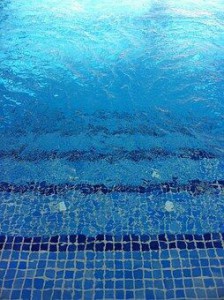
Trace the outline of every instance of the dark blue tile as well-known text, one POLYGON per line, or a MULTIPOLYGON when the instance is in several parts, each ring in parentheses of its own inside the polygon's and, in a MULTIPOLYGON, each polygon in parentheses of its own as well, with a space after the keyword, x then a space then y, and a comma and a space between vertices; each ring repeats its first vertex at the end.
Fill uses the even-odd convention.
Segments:
POLYGON ((177 248, 180 249, 186 249, 187 247, 186 243, 183 241, 177 241, 177 248))
POLYGON ((59 236, 52 236, 49 241, 51 243, 58 243, 59 241, 59 236))
POLYGON ((199 249, 204 249, 205 247, 205 243, 203 242, 196 242, 196 248, 199 249))
POLYGON ((192 241, 194 240, 194 236, 191 234, 185 234, 184 236, 185 240, 192 241))
POLYGON ((195 249, 196 247, 195 243, 193 242, 188 242, 187 245, 187 249, 195 249))
POLYGON ((213 244, 214 244, 214 248, 223 248, 222 242, 220 241, 214 241, 213 244))
POLYGON ((206 242, 205 245, 205 247, 209 249, 210 248, 214 248, 213 243, 214 242, 206 242))
MULTIPOLYGON (((86 250, 87 246, 88 245, 82 244, 78 244, 77 249, 79 250, 77 251, 82 251, 86 250)), ((94 248, 95 250, 95 247, 94 248)))
POLYGON ((12 243, 14 239, 14 237, 12 236, 7 236, 6 244, 7 243, 12 243))
POLYGON ((150 249, 153 250, 159 250, 159 242, 157 241, 151 241, 150 244, 150 249))
POLYGON ((104 251, 105 247, 105 243, 101 242, 102 243, 96 243, 95 246, 95 250, 98 251, 104 251))
POLYGON ((94 242, 86 244, 86 250, 94 251, 95 249, 95 243, 94 242))
POLYGON ((105 235, 105 240, 108 241, 113 241, 113 236, 109 235, 105 235))
POLYGON ((177 236, 176 237, 178 241, 180 241, 185 240, 185 236, 182 234, 177 234, 177 236))
POLYGON ((31 244, 31 251, 39 251, 40 249, 40 245, 42 244, 31 244))
MULTIPOLYGON (((105 240, 105 236, 101 234, 102 235, 97 235, 96 237, 96 241, 104 241, 105 240)), ((85 242, 85 241, 84 240, 84 242, 85 242)))
POLYGON ((135 251, 140 251, 141 247, 140 248, 140 243, 133 242, 132 245, 132 250, 135 251))
POLYGON ((40 250, 45 251, 49 250, 48 249, 48 244, 41 244, 40 246, 40 250))
POLYGON ((130 242, 131 240, 131 236, 129 235, 124 235, 123 237, 123 241, 126 242, 130 242))
POLYGON ((150 245, 148 244, 144 244, 144 242, 141 246, 141 250, 144 251, 149 251, 150 249, 150 245))
POLYGON ((159 242, 159 247, 162 249, 167 249, 168 247, 168 243, 166 242, 159 242))
POLYGON ((49 241, 49 237, 44 236, 41 238, 41 242, 44 243, 48 243, 49 241))
POLYGON ((196 235, 195 233, 194 238, 196 241, 203 241, 203 236, 201 235, 196 235))
POLYGON ((114 246, 114 250, 118 251, 122 250, 122 243, 115 243, 114 246))
MULTIPOLYGON (((59 250, 60 251, 64 251, 64 250, 63 246, 61 249, 60 246, 62 245, 53 244, 48 245, 46 246, 49 247, 49 251, 52 252, 56 252, 58 248, 59 250)), ((44 250, 42 247, 44 244, 41 244, 41 249, 44 250)))
POLYGON ((176 236, 172 234, 168 234, 167 237, 167 241, 172 242, 170 241, 175 241, 176 240, 176 236))
POLYGON ((33 243, 40 243, 41 241, 41 237, 34 237, 33 239, 33 243))
POLYGON ((17 244, 13 244, 13 250, 18 251, 20 251, 22 246, 22 244, 18 244, 20 243, 17 244))
POLYGON ((171 242, 170 244, 169 242, 169 249, 175 249, 177 246, 175 242, 171 242))
MULTIPOLYGON (((95 242, 95 237, 86 237, 86 243, 91 243, 95 242)), ((78 240, 78 235, 77 238, 78 240)))
POLYGON ((146 242, 150 241, 150 236, 146 235, 142 235, 141 237, 140 235, 140 239, 142 242, 146 242))
POLYGON ((211 234, 209 233, 205 233, 207 234, 204 234, 203 238, 204 236, 204 240, 209 241, 211 240, 211 234))
POLYGON ((220 240, 220 234, 218 233, 214 233, 210 234, 212 235, 212 240, 220 240))
POLYGON ((123 244, 123 250, 126 251, 131 251, 131 243, 127 243, 123 244))
POLYGON ((5 242, 4 247, 5 250, 9 250, 13 249, 13 244, 11 243, 6 243, 5 242))
POLYGON ((134 241, 139 241, 140 237, 134 234, 131 235, 131 240, 134 241))
POLYGON ((68 237, 67 235, 61 235, 60 238, 60 243, 68 243, 69 242, 68 237))
POLYGON ((77 239, 77 236, 75 235, 70 235, 69 238, 70 243, 75 243, 77 239))
POLYGON ((158 236, 158 240, 161 241, 166 242, 167 240, 167 238, 165 234, 161 234, 158 236))
POLYGON ((24 243, 30 244, 32 242, 32 238, 30 237, 25 237, 24 239, 24 243))
POLYGON ((6 236, 1 235, 0 238, 0 243, 4 243, 6 240, 6 236))

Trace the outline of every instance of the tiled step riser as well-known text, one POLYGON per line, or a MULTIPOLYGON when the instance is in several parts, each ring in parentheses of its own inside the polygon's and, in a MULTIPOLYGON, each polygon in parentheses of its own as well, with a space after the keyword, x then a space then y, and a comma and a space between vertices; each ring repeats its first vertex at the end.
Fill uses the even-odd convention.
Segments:
POLYGON ((0 232, 19 235, 23 236, 27 235, 48 235, 80 233, 88 235, 95 235, 100 232, 117 235, 122 234, 158 234, 163 232, 176 233, 198 233, 223 231, 224 227, 223 217, 224 209, 223 195, 206 192, 200 195, 194 196, 186 192, 178 193, 133 193, 111 193, 105 194, 101 193, 85 194, 75 191, 69 191, 66 193, 55 195, 43 195, 34 192, 16 193, 0 193, 1 205, 0 228, 0 232), (169 209, 170 203, 173 208, 169 209))
POLYGON ((98 235, 95 237, 90 237, 83 235, 58 236, 48 237, 38 237, 4 236, 0 236, 0 249, 8 250, 27 251, 48 251, 52 252, 75 251, 112 251, 143 251, 175 249, 185 250, 202 249, 209 249, 224 248, 224 234, 218 233, 207 233, 203 235, 182 234, 174 235, 163 234, 156 236, 151 236, 145 235, 141 236, 133 235, 118 236, 102 235, 98 235))
POLYGON ((127 186, 123 185, 107 186, 103 184, 76 184, 68 183, 56 185, 45 182, 31 182, 24 185, 18 185, 11 183, 4 182, 0 182, 0 192, 13 193, 17 193, 34 192, 39 193, 46 196, 51 195, 63 194, 70 191, 77 191, 86 195, 100 193, 100 194, 119 193, 127 193, 148 194, 152 193, 161 194, 172 193, 174 194, 182 192, 186 192, 194 196, 200 195, 210 191, 210 193, 221 194, 224 187, 224 180, 216 180, 211 182, 201 181, 197 179, 196 180, 192 180, 185 184, 178 184, 177 180, 174 178, 172 182, 167 182, 155 184, 151 184, 146 182, 144 185, 136 186, 127 186))
POLYGON ((11 150, 8 151, 4 150, 0 151, 0 159, 10 158, 19 161, 37 162, 43 160, 55 160, 62 159, 67 160, 71 162, 83 161, 87 161, 92 162, 104 160, 110 163, 114 163, 121 160, 128 160, 136 162, 145 161, 149 161, 161 159, 169 159, 173 158, 180 159, 187 159, 196 161, 206 159, 218 159, 222 158, 213 153, 209 152, 199 149, 180 149, 176 153, 174 152, 159 148, 155 149, 129 150, 124 149, 120 148, 122 149, 113 152, 109 151, 98 151, 93 149, 87 150, 73 150, 65 152, 57 150, 48 151, 40 150, 34 150, 31 152, 25 149, 11 150))
POLYGON ((65 182, 74 184, 87 183, 97 184, 102 183, 106 185, 144 185, 148 183, 171 182, 173 177, 177 178, 179 184, 185 183, 193 179, 198 179, 202 181, 213 181, 217 179, 221 179, 223 174, 224 164, 222 160, 218 159, 206 159, 206 158, 195 160, 187 158, 179 158, 175 157, 167 158, 163 158, 159 157, 152 160, 141 160, 119 159, 119 157, 108 157, 107 159, 93 160, 82 160, 82 156, 78 161, 70 161, 63 159, 45 159, 37 161, 23 161, 9 158, 1 159, 0 164, 1 168, 0 181, 11 182, 17 184, 25 184, 31 181, 36 181, 40 182, 45 181, 56 184, 65 183, 65 182))

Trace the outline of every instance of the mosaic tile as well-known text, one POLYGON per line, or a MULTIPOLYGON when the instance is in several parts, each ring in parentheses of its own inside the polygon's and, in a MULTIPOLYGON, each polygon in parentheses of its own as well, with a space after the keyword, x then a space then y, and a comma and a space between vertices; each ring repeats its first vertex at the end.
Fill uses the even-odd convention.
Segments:
POLYGON ((146 150, 138 150, 128 151, 122 148, 114 153, 99 153, 94 150, 88 151, 73 150, 65 152, 61 152, 57 150, 48 151, 44 150, 40 151, 36 150, 32 152, 27 151, 24 153, 23 149, 13 150, 8 151, 0 150, 0 159, 9 158, 15 159, 21 161, 30 161, 51 160, 66 159, 73 162, 78 161, 84 161, 86 160, 91 162, 100 160, 104 160, 113 163, 120 160, 125 159, 132 160, 136 162, 143 160, 152 160, 159 157, 163 157, 164 158, 169 157, 186 158, 194 160, 208 159, 212 159, 217 158, 217 155, 200 149, 181 149, 176 153, 170 152, 164 149, 158 148, 146 150))
MULTIPOLYGON (((127 235, 123 237, 119 237, 106 235, 99 235, 95 237, 88 237, 84 235, 58 236, 46 238, 37 237, 29 238, 16 237, 16 239, 11 236, 0 236, 0 249, 11 250, 9 249, 20 251, 33 251, 33 252, 45 250, 42 246, 45 245, 46 250, 52 252, 77 251, 90 250, 98 252, 111 251, 135 251, 137 252, 141 250, 143 252, 153 250, 164 250, 164 246, 159 242, 162 239, 166 249, 178 249, 183 250, 188 248, 188 244, 194 243, 192 249, 211 249, 210 245, 206 241, 207 234, 201 235, 187 235, 186 241, 184 234, 182 237, 182 243, 176 239, 180 236, 166 234, 165 237, 160 235, 156 236, 143 236, 127 235)), ((224 241, 222 233, 217 233, 212 236, 216 238, 213 241, 211 236, 210 240, 214 249, 224 248, 224 241)), ((184 259, 182 262, 182 266, 188 266, 191 261, 184 259)), ((26 265, 25 262, 21 262, 19 268, 22 269, 26 269, 26 265)), ((178 266, 181 263, 177 260, 173 261, 174 266, 178 266)), ((202 262, 202 266, 208 264, 205 258, 202 262)), ((197 269, 195 269, 194 273, 198 273, 197 269)), ((166 260, 163 264, 167 264, 166 260)), ((197 261, 193 262, 197 265, 197 261)), ((213 263, 214 259, 210 261, 213 263)))
POLYGON ((45 182, 37 182, 29 183, 25 185, 17 185, 5 182, 0 182, 0 192, 14 193, 37 192, 41 194, 48 195, 53 195, 62 194, 72 190, 79 191, 86 195, 91 194, 100 193, 104 194, 117 192, 122 193, 151 193, 157 191, 160 193, 169 193, 172 188, 172 193, 178 193, 182 191, 185 191, 193 195, 199 195, 210 189, 212 193, 214 191, 218 191, 219 194, 224 187, 224 180, 218 180, 211 182, 203 182, 197 179, 190 181, 186 184, 177 185, 175 181, 167 183, 154 184, 150 184, 143 186, 129 186, 119 185, 111 187, 108 187, 103 184, 97 184, 93 185, 89 184, 73 184, 69 183, 56 185, 45 182))

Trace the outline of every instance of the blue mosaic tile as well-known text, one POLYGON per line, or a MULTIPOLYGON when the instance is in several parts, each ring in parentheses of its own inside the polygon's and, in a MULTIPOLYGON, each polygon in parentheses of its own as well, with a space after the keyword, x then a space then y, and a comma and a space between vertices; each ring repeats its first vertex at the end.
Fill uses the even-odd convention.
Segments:
MULTIPOLYGON (((47 240, 46 244, 36 244, 38 240, 41 243, 41 238, 37 237, 33 238, 26 238, 19 243, 19 238, 17 245, 21 246, 18 248, 12 243, 7 242, 13 240, 13 237, 2 238, 1 245, 2 249, 8 250, 12 249, 16 251, 20 251, 20 247, 25 251, 29 251, 36 252, 46 250, 44 251, 57 252, 65 252, 69 251, 73 252, 77 249, 78 251, 89 250, 98 252, 111 251, 130 251, 139 252, 137 251, 163 250, 167 248, 172 249, 179 249, 184 251, 185 248, 192 249, 201 249, 210 248, 210 245, 203 239, 204 235, 188 235, 187 240, 182 237, 183 241, 176 241, 177 236, 173 235, 167 235, 167 241, 159 242, 160 236, 157 237, 157 240, 151 240, 149 236, 147 245, 145 242, 146 236, 143 237, 144 241, 143 243, 141 237, 129 236, 130 242, 125 241, 121 242, 112 242, 108 235, 109 242, 100 242, 101 240, 104 241, 105 236, 98 236, 95 238, 90 238, 94 240, 89 245, 87 242, 88 238, 83 235, 77 235, 75 240, 75 244, 71 244, 71 239, 67 236, 63 236, 57 237, 52 241, 52 237, 47 240), (193 247, 189 246, 192 242, 194 245, 193 247), (193 239, 193 242, 188 241, 193 239), (164 246, 161 245, 163 242, 164 246)), ((217 239, 211 242, 213 248, 222 249, 224 246, 223 240, 216 240, 222 236, 218 234, 213 236, 217 239)), ((126 241, 128 237, 126 235, 125 239, 126 241)), ((20 268, 22 268, 22 262, 20 268)), ((24 263, 24 269, 26 266, 24 263)))
POLYGON ((158 184, 153 184, 146 186, 127 186, 119 185, 111 187, 107 187, 103 184, 98 184, 94 185, 88 184, 73 184, 69 183, 57 185, 52 184, 48 184, 45 182, 37 182, 34 186, 30 183, 25 185, 17 185, 10 183, 0 182, 0 192, 14 193, 37 192, 41 194, 49 196, 50 195, 62 194, 72 190, 81 192, 86 195, 91 194, 101 193, 105 194, 114 192, 125 193, 123 192, 134 193, 151 193, 157 191, 161 193, 166 193, 170 192, 172 187, 172 192, 175 193, 182 191, 185 191, 193 195, 199 195, 204 193, 209 187, 212 191, 216 190, 217 191, 224 188, 224 181, 220 180, 215 181, 211 182, 205 182, 198 180, 192 180, 185 184, 177 186, 175 182, 164 183, 158 184))

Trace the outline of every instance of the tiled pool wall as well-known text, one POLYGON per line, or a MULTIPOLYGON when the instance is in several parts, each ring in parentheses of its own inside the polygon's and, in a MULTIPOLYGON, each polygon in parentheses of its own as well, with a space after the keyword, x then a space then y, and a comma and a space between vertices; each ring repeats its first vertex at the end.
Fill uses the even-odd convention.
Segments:
POLYGON ((223 180, 210 181, 192 180, 184 184, 173 178, 171 182, 159 183, 148 182, 144 185, 116 185, 112 187, 101 184, 50 184, 46 182, 35 182, 23 184, 15 184, 4 182, 0 183, 2 215, 1 227, 7 234, 0 235, 0 282, 2 299, 170 299, 222 299, 224 295, 224 239, 222 215, 223 180), (173 201, 175 210, 169 212, 164 209, 164 205, 168 198, 173 201), (184 216, 180 205, 181 201, 185 201, 183 205, 190 211, 184 216), (65 205, 66 211, 60 211, 59 204, 62 200, 65 205), (121 213, 122 209, 131 210, 131 215, 121 213), (99 206, 103 209, 104 216, 98 212, 99 206), (194 220, 193 225, 189 220, 190 216, 194 220), (147 217, 152 221, 150 228, 147 217), (116 206, 120 214, 116 215, 116 206), (112 213, 108 214, 111 205, 112 213), (79 215, 73 213, 79 210, 79 215), (110 195, 109 200, 104 197, 110 195), (61 232, 57 236, 54 232, 61 232), (217 221, 214 221, 214 212, 217 221), (206 228, 212 231, 205 232, 206 228), (156 200, 153 204, 153 196, 156 200), (90 197, 95 197, 93 201, 90 197))
POLYGON ((151 236, 136 236, 132 235, 120 237, 101 235, 94 237, 87 237, 83 235, 63 236, 58 236, 47 238, 0 237, 1 241, 1 258, 0 265, 1 299, 224 299, 224 234, 215 234, 193 235, 166 235, 154 236, 152 241, 151 236))
POLYGON ((166 137, 162 136, 157 144, 148 148, 147 139, 142 140, 142 149, 120 146, 118 140, 114 141, 114 148, 108 151, 100 147, 87 150, 86 144, 80 146, 80 138, 67 136, 62 140, 58 137, 60 146, 66 144, 65 149, 40 149, 44 144, 44 137, 36 139, 31 148, 21 146, 26 141, 32 142, 33 138, 18 135, 13 138, 6 137, 5 148, 11 139, 18 138, 18 148, 13 147, 9 150, 3 148, 0 152, 2 169, 8 171, 0 174, 1 215, 0 220, 0 273, 1 299, 156 299, 224 299, 224 223, 223 219, 224 205, 223 196, 224 183, 222 179, 223 165, 222 155, 197 143, 194 147, 187 147, 187 141, 183 146, 181 134, 178 138, 180 145, 176 148, 161 147, 163 143, 167 144, 166 137), (171 201, 174 208, 170 211, 166 209, 166 201, 171 201))

